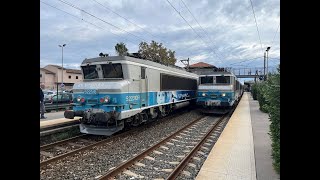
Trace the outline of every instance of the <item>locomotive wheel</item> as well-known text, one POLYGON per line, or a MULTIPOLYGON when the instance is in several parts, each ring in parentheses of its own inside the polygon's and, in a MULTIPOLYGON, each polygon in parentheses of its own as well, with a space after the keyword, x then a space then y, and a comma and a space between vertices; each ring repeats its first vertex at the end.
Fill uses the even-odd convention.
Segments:
POLYGON ((133 118, 132 122, 131 120, 131 125, 136 127, 136 126, 140 125, 141 121, 140 114, 136 114, 133 118))

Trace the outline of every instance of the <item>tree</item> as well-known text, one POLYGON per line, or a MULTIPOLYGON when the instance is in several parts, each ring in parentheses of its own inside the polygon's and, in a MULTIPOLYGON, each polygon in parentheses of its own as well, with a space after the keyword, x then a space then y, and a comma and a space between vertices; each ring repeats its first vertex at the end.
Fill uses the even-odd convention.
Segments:
POLYGON ((116 53, 120 56, 122 56, 127 55, 128 51, 128 49, 127 49, 125 44, 122 42, 118 43, 117 43, 115 47, 116 53))
POLYGON ((152 61, 160 63, 174 65, 176 62, 177 61, 175 57, 175 51, 168 49, 161 44, 163 43, 160 43, 160 44, 154 41, 152 41, 149 46, 147 42, 142 42, 139 44, 139 48, 138 53, 142 55, 142 57, 143 57, 152 61))
POLYGON ((267 106, 268 110, 269 118, 271 122, 270 127, 270 134, 272 142, 272 151, 273 165, 275 169, 279 174, 280 172, 280 64, 277 69, 279 73, 271 74, 269 77, 267 81, 266 91, 265 92, 265 96, 268 101, 268 105, 267 106))

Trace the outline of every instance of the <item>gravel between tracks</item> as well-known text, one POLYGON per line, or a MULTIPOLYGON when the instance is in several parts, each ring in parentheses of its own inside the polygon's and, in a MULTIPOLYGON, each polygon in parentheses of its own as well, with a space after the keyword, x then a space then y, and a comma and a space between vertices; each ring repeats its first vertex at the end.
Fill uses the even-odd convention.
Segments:
MULTIPOLYGON (((188 128, 187 132, 184 132, 185 135, 179 134, 173 139, 168 141, 173 145, 163 145, 162 147, 156 149, 159 153, 157 154, 153 152, 147 155, 155 159, 150 159, 144 158, 139 161, 140 163, 145 165, 144 167, 136 166, 131 166, 128 170, 141 176, 148 179, 163 179, 167 178, 173 169, 179 164, 183 157, 190 153, 193 147, 194 147, 216 122, 219 119, 215 117, 206 117, 202 119, 198 123, 194 125, 190 128, 188 128)), ((129 179, 132 177, 122 174, 117 176, 116 175, 116 179, 129 179)))
POLYGON ((198 153, 194 156, 199 159, 191 159, 186 167, 185 166, 184 172, 186 172, 186 174, 183 173, 179 175, 176 179, 177 180, 191 180, 195 179, 199 172, 203 164, 206 160, 213 147, 217 141, 226 125, 228 121, 228 120, 224 119, 222 123, 218 126, 217 131, 214 131, 211 136, 213 136, 213 138, 210 137, 209 140, 208 140, 204 142, 209 144, 207 145, 202 145, 206 148, 200 148, 201 153, 204 153, 202 154, 198 153))
POLYGON ((95 147, 93 149, 85 151, 50 164, 45 167, 40 169, 40 179, 94 179, 106 173, 111 168, 116 166, 122 162, 128 160, 134 155, 139 153, 156 143, 161 139, 165 137, 191 122, 193 120, 201 116, 203 116, 197 111, 191 111, 187 113, 177 117, 167 119, 162 121, 156 122, 151 126, 141 127, 141 130, 125 137, 126 138, 119 138, 110 143, 95 147))

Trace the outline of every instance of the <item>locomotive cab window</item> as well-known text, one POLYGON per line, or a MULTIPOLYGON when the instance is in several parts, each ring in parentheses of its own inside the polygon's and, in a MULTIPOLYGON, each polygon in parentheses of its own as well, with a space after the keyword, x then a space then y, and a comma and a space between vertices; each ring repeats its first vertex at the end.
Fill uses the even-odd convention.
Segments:
POLYGON ((230 76, 216 76, 216 82, 214 83, 219 84, 230 84, 230 76))
POLYGON ((203 84, 212 84, 213 82, 213 76, 206 76, 204 77, 200 77, 200 83, 203 84))
POLYGON ((119 78, 123 79, 123 76, 122 65, 119 63, 112 64, 114 63, 110 64, 101 64, 102 69, 103 73, 103 78, 119 78))
POLYGON ((99 78, 98 73, 96 69, 96 65, 90 65, 86 66, 82 66, 83 73, 84 75, 84 79, 97 79, 99 78))

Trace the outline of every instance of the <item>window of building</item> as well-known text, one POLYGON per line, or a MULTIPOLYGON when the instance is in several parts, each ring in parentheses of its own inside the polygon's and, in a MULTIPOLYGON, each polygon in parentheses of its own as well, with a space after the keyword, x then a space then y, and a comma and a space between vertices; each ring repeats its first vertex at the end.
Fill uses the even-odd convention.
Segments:
POLYGON ((42 74, 40 74, 40 78, 42 78, 42 74))
POLYGON ((71 79, 71 76, 69 76, 69 79, 71 79))
POLYGON ((78 79, 78 76, 76 76, 76 79, 78 79))

